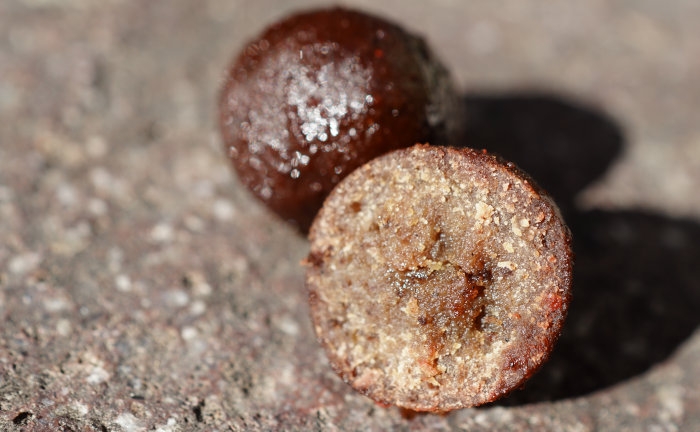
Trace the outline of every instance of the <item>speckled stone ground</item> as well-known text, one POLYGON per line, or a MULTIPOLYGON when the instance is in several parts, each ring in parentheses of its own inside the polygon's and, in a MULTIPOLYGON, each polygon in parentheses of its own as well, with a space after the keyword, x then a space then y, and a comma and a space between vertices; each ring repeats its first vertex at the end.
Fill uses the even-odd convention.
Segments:
POLYGON ((268 213, 243 191, 224 161, 215 120, 215 98, 226 65, 245 40, 286 12, 321 2, 302 1, 182 0, 3 0, 0 7, 0 430, 126 431, 351 430, 448 430, 657 431, 700 430, 700 193, 700 55, 700 4, 695 0, 553 2, 548 0, 345 1, 388 17, 425 36, 452 71, 463 94, 467 128, 464 144, 500 151, 526 168, 558 197, 576 238, 575 298, 566 330, 551 361, 528 386, 496 405, 444 415, 419 415, 379 407, 351 390, 333 374, 314 339, 308 316, 300 261, 307 251, 306 241, 268 213))

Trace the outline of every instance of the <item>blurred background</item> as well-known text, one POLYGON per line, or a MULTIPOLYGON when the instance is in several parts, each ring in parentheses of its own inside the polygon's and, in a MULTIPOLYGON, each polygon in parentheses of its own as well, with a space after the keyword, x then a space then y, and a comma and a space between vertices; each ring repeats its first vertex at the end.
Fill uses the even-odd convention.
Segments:
POLYGON ((694 0, 592 1, 346 1, 342 4, 385 17, 424 37, 451 72, 464 107, 465 134, 456 144, 498 151, 526 169, 555 196, 574 234, 577 257, 573 303, 564 334, 550 361, 526 387, 492 406, 459 411, 446 416, 420 415, 376 406, 344 385, 329 368, 309 324, 300 260, 306 255, 306 241, 264 209, 243 190, 224 159, 217 124, 216 98, 227 66, 239 50, 270 23, 293 11, 332 4, 318 1, 6 0, 0 3, 0 427, 4 430, 428 430, 700 430, 700 267, 700 131, 697 114, 700 107, 700 4, 694 0))

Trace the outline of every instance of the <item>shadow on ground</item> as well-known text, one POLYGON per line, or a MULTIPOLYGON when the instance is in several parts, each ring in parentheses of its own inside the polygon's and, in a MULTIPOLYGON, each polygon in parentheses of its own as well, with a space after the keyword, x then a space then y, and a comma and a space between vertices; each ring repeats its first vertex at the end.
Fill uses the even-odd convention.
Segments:
POLYGON ((616 384, 645 372, 654 365, 667 359, 691 334, 700 322, 700 292, 697 288, 700 278, 700 224, 689 220, 680 220, 633 209, 611 212, 597 210, 584 212, 576 208, 574 199, 581 190, 601 176, 624 149, 624 134, 620 127, 610 116, 595 108, 552 95, 524 92, 500 96, 468 95, 464 97, 467 125, 462 143, 477 148, 485 148, 517 163, 556 198, 573 233, 576 261, 574 273, 574 295, 565 329, 550 360, 526 386, 498 404, 509 405, 556 400, 584 395, 616 384))

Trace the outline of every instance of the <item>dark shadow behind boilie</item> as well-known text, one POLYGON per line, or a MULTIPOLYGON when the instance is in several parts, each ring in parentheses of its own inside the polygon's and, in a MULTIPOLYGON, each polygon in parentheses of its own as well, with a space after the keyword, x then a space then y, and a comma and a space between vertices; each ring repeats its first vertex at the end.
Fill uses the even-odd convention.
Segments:
POLYGON ((573 233, 576 260, 574 270, 573 299, 563 333, 549 361, 525 386, 497 404, 509 405, 556 400, 580 396, 604 389, 641 374, 669 357, 692 333, 700 322, 700 244, 700 224, 694 221, 674 219, 645 211, 630 209, 623 211, 580 211, 575 204, 575 196, 587 186, 602 176, 624 149, 624 135, 621 128, 610 116, 598 109, 563 97, 535 92, 512 92, 500 95, 466 95, 463 99, 466 121, 464 136, 458 141, 470 147, 486 149, 518 164, 554 197, 573 233))

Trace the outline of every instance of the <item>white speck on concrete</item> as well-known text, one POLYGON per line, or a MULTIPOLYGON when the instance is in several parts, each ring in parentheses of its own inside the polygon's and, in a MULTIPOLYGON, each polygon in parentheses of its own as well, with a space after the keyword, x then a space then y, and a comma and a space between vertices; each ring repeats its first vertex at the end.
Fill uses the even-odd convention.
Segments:
POLYGON ((189 300, 189 295, 183 290, 172 290, 167 292, 164 299, 167 304, 173 306, 178 307, 182 307, 188 304, 189 300))
POLYGON ((281 369, 280 378, 280 383, 287 384, 285 385, 290 385, 294 384, 297 380, 297 374, 295 368, 291 364, 287 364, 281 369))
POLYGON ((87 206, 88 210, 92 215, 99 216, 104 216, 107 212, 107 204, 103 200, 96 198, 91 198, 88 202, 87 206))
POLYGON ((61 184, 58 188, 56 192, 56 197, 59 203, 66 207, 71 207, 75 205, 78 201, 78 193, 76 189, 72 185, 68 184, 61 184))
POLYGON ((89 411, 88 406, 82 403, 83 402, 74 401, 72 405, 74 410, 80 415, 83 416, 87 415, 89 411))
POLYGON ((176 428, 177 424, 176 420, 172 417, 168 419, 166 424, 162 426, 160 426, 156 428, 156 432, 174 432, 179 429, 176 428))
POLYGON ((99 384, 106 381, 110 378, 110 374, 106 370, 99 366, 94 366, 90 374, 86 379, 88 384, 99 384))
POLYGON ((510 424, 513 420, 513 414, 511 410, 505 408, 499 407, 495 407, 488 411, 496 423, 503 424, 501 425, 506 425, 510 424))
POLYGON ((128 275, 121 274, 116 277, 115 282, 116 287, 118 291, 123 292, 127 292, 131 291, 132 285, 131 281, 128 275))
POLYGON ((190 307, 190 313, 193 315, 198 316, 203 314, 206 310, 206 305, 203 301, 199 300, 195 300, 190 307))
POLYGON ((122 413, 113 421, 117 424, 123 428, 124 432, 139 432, 147 430, 141 423, 133 414, 129 413, 122 413))
POLYGON ((299 331, 299 327, 297 323, 294 319, 289 316, 285 315, 279 320, 277 324, 281 331, 282 331, 288 335, 292 336, 296 336, 299 331))
POLYGON ((114 182, 113 176, 103 167, 96 167, 91 170, 90 174, 90 178, 92 183, 95 188, 101 191, 110 191, 112 186, 111 186, 114 182))
POLYGON ((174 230, 169 224, 165 223, 158 223, 151 231, 150 236, 152 240, 159 243, 163 243, 171 241, 174 235, 174 230))
POLYGON ((660 419, 665 422, 672 422, 674 423, 682 418, 684 414, 683 398, 684 394, 684 389, 679 385, 666 385, 657 389, 656 394, 659 400, 661 409, 659 415, 660 419))
POLYGON ((67 319, 61 319, 57 322, 56 326, 56 330, 59 335, 65 337, 69 336, 71 333, 72 327, 70 321, 67 319))
POLYGON ((13 257, 10 261, 8 268, 11 273, 17 275, 23 275, 37 268, 41 260, 40 254, 36 253, 30 252, 13 257))
POLYGON ((58 297, 53 298, 49 297, 43 299, 43 303, 44 309, 48 312, 58 312, 64 310, 69 309, 70 305, 70 302, 64 298, 58 297))
POLYGON ((219 199, 215 201, 213 207, 213 211, 214 215, 218 220, 223 221, 227 221, 231 220, 234 216, 235 212, 235 208, 231 202, 225 199, 219 199))
POLYGON ((189 326, 187 326, 182 328, 181 332, 181 336, 183 340, 187 341, 195 339, 198 335, 198 332, 196 328, 189 326))

